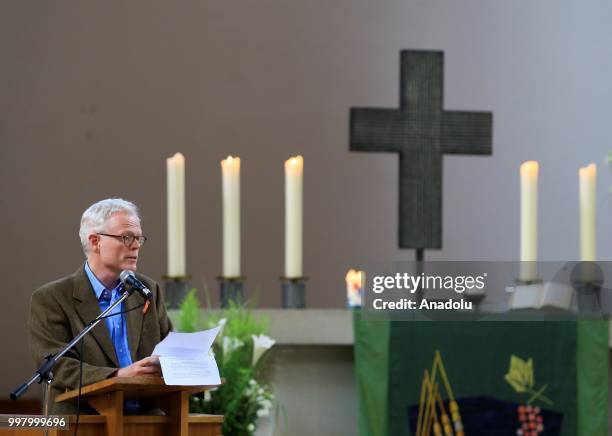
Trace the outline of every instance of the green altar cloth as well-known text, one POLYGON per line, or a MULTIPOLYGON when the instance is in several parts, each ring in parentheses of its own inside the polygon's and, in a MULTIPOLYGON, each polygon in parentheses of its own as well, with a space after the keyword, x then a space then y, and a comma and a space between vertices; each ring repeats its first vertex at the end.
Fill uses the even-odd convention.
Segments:
MULTIPOLYGON (((504 376, 509 372, 511 356, 533 361, 534 390, 542 389, 547 402, 537 399, 531 403, 556 416, 561 416, 561 432, 551 432, 565 436, 607 436, 608 374, 608 323, 604 321, 444 321, 434 322, 369 320, 357 309, 354 314, 356 376, 359 395, 359 426, 361 436, 411 435, 409 413, 417 409, 424 369, 430 370, 436 350, 440 351, 455 398, 472 402, 475 397, 489 399, 492 404, 526 404, 532 395, 524 392, 517 392, 504 376)), ((464 416, 464 424, 470 417, 464 416)))

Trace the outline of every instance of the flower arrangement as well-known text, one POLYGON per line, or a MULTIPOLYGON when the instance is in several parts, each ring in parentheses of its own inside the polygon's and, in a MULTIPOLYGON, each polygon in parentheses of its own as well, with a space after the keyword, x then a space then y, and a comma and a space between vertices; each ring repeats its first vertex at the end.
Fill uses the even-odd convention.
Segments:
POLYGON ((196 413, 221 414, 225 417, 222 429, 223 436, 238 436, 253 435, 257 428, 257 418, 269 415, 275 400, 271 387, 262 381, 262 370, 265 366, 266 351, 274 345, 275 341, 266 335, 268 324, 267 319, 254 317, 248 306, 230 302, 229 307, 209 314, 205 321, 201 317, 200 304, 193 289, 189 293, 181 304, 177 328, 182 332, 192 332, 220 325, 222 328, 211 349, 215 356, 224 384, 203 394, 192 396, 190 403, 190 412, 196 413))

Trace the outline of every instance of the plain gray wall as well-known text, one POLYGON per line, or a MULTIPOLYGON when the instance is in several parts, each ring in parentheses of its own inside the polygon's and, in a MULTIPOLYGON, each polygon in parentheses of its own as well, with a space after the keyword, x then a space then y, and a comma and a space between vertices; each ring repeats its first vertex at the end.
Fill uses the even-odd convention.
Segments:
MULTIPOLYGON (((55 1, 5 0, 0 3, 0 190, 2 245, 0 256, 3 284, 0 324, 6 359, 1 363, 0 394, 12 388, 33 369, 27 349, 26 321, 30 294, 39 285, 75 270, 83 259, 77 236, 80 213, 94 201, 117 195, 137 202, 150 243, 143 249, 140 270, 160 280, 166 269, 165 158, 180 150, 187 158, 188 271, 200 292, 204 275, 217 299, 216 277, 221 271, 221 206, 219 161, 230 153, 242 157, 242 263, 249 291, 260 289, 260 306, 279 306, 279 278, 283 269, 283 160, 299 152, 305 156, 304 266, 310 307, 342 307, 345 300, 343 277, 348 268, 364 260, 412 260, 413 252, 397 250, 397 156, 348 152, 348 114, 351 106, 397 107, 399 99, 399 50, 409 48, 445 51, 445 109, 494 112, 494 152, 492 157, 445 157, 443 250, 427 258, 515 260, 518 252, 518 165, 527 158, 541 160, 540 255, 545 260, 570 260, 578 257, 577 168, 593 161, 601 164, 609 148, 612 89, 612 4, 604 0, 387 0, 129 1, 55 1)), ((609 169, 599 165, 598 251, 600 259, 611 259, 609 169)))

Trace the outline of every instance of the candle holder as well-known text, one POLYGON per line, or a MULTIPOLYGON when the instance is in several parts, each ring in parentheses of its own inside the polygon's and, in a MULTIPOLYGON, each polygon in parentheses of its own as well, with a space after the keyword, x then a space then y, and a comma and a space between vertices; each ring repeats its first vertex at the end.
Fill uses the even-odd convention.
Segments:
POLYGON ((192 276, 186 275, 184 276, 164 276, 162 277, 165 283, 165 301, 168 309, 178 309, 180 305, 189 291, 189 282, 192 276))
POLYGON ((581 312, 593 313, 601 311, 600 297, 602 281, 582 281, 578 281, 572 282, 572 285, 576 294, 578 311, 581 312))
POLYGON ((305 283, 307 279, 306 277, 299 277, 295 278, 281 277, 282 308, 287 309, 305 309, 305 283))
POLYGON ((244 304, 244 291, 243 293, 245 277, 240 276, 238 277, 218 277, 220 288, 220 304, 221 308, 225 308, 229 306, 229 302, 233 301, 238 304, 244 304))
POLYGON ((602 308, 600 299, 603 282, 603 272, 597 263, 584 261, 575 265, 571 273, 570 278, 573 288, 576 294, 577 307, 579 312, 586 312, 591 313, 596 312, 600 312, 602 308))

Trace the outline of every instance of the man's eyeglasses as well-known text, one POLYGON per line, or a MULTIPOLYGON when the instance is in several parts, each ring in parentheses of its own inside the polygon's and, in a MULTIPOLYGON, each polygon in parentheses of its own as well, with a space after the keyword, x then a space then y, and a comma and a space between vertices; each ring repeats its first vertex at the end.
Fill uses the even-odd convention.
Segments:
POLYGON ((111 237, 122 240, 125 246, 131 247, 134 241, 138 241, 139 245, 142 246, 144 245, 148 238, 144 236, 136 236, 131 234, 121 235, 116 235, 101 233, 95 233, 98 235, 111 237))

